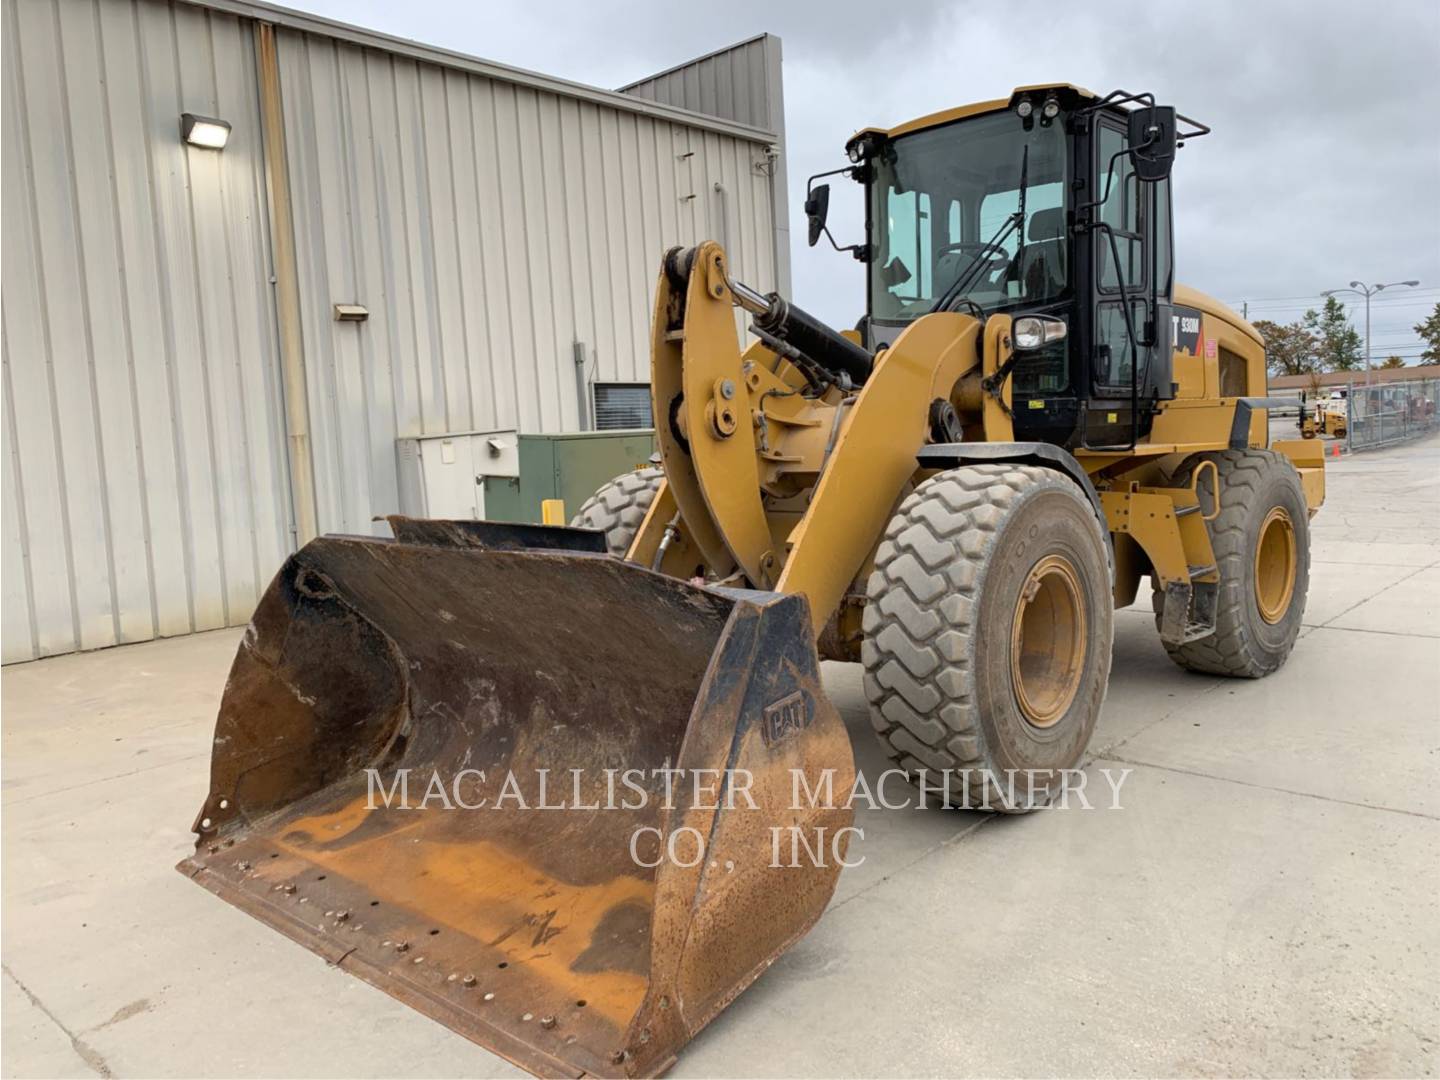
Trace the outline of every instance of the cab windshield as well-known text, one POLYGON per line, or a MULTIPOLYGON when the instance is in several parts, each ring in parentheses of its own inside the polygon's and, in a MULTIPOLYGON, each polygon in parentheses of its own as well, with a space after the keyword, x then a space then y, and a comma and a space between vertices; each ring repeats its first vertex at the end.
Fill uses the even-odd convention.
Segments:
POLYGON ((874 159, 871 218, 876 230, 876 256, 869 264, 871 319, 884 323, 906 323, 931 310, 937 299, 963 278, 967 281, 951 308, 966 308, 966 300, 986 311, 1056 299, 1065 289, 1068 279, 1065 221, 1067 159, 1062 117, 1046 127, 1037 121, 1028 132, 1013 111, 1006 110, 895 138, 874 159), (1019 209, 1023 177, 1025 221, 1007 232, 1006 225, 1019 209))

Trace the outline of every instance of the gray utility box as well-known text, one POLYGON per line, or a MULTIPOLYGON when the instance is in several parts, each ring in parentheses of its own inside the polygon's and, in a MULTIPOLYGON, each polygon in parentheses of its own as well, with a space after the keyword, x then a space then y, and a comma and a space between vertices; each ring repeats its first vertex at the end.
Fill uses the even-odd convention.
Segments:
POLYGON ((485 486, 487 478, 518 480, 520 470, 517 432, 512 430, 455 433, 399 438, 396 444, 399 478, 400 512, 407 516, 424 518, 485 520, 487 516, 485 486))

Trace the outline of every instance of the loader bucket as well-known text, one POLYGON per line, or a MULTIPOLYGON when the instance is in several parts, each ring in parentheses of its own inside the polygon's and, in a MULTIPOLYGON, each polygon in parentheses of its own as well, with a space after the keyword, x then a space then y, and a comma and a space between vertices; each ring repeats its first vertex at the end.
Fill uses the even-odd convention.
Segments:
POLYGON ((803 597, 699 588, 594 551, 595 533, 395 520, 396 541, 334 536, 312 541, 286 562, 258 605, 230 673, 216 727, 208 795, 196 820, 197 848, 178 868, 206 888, 336 964, 515 1063, 540 1075, 653 1075, 665 1070, 683 1045, 816 921, 832 894, 851 816, 844 799, 854 779, 845 729, 821 688, 808 610, 803 597), (836 798, 813 802, 828 769, 836 798))

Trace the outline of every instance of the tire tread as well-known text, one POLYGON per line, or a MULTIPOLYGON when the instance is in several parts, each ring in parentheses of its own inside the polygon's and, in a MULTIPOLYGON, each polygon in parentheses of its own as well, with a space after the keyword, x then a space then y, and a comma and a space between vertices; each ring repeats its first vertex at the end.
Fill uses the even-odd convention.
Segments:
MULTIPOLYGON (((1258 678, 1277 670, 1285 663, 1296 639, 1292 637, 1279 654, 1268 655, 1256 648, 1245 618, 1245 607, 1252 599, 1244 587, 1246 560, 1253 557, 1246 529, 1247 512, 1260 497, 1266 478, 1282 472, 1292 478, 1298 490, 1299 481, 1288 458, 1274 451, 1255 448, 1198 454, 1186 460, 1176 472, 1176 482, 1188 484, 1195 468, 1204 460, 1215 461, 1221 480, 1221 511, 1209 527, 1220 575, 1220 594, 1217 605, 1215 634, 1182 645, 1165 644, 1167 654, 1178 665, 1193 672, 1239 678, 1258 678)), ((1152 606, 1158 631, 1163 617, 1164 593, 1152 588, 1152 606)), ((1302 581, 1297 581, 1297 594, 1292 601, 1303 606, 1306 599, 1302 581)))
POLYGON ((611 554, 623 557, 639 529, 664 477, 663 470, 652 464, 617 477, 599 488, 581 507, 570 523, 573 527, 601 530, 605 535, 607 549, 611 554))
MULTIPOLYGON (((900 504, 877 550, 874 570, 868 581, 863 623, 862 664, 872 724, 887 752, 901 768, 919 767, 958 774, 991 767, 974 695, 972 635, 988 559, 1009 513, 1025 492, 1057 475, 1042 466, 1007 464, 974 464, 940 473, 923 482, 900 504)), ((1099 517, 1094 519, 1097 542, 1109 552, 1099 517)), ((979 792, 971 792, 970 805, 980 805, 979 792)))

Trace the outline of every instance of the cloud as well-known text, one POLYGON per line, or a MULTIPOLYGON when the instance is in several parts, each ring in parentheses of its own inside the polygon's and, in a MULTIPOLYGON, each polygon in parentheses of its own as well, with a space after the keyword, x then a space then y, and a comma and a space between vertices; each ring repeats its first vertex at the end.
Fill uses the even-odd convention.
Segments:
MULTIPOLYGON (((838 326, 852 325, 865 304, 862 266, 826 247, 804 248, 799 208, 807 175, 844 165, 843 142, 857 127, 886 126, 954 104, 1005 96, 1018 84, 1068 80, 1101 92, 1120 87, 1146 91, 1215 127, 1214 133, 1181 149, 1174 176, 1179 278, 1224 299, 1309 297, 1358 277, 1366 281, 1415 279, 1440 288, 1440 5, 1431 0, 1396 0, 1382 5, 1288 0, 1221 0, 1204 5, 1078 5, 1071 3, 875 3, 871 0, 810 3, 746 0, 707 5, 611 0, 563 4, 498 0, 482 4, 424 0, 297 0, 307 10, 496 60, 602 86, 616 86, 765 30, 783 38, 795 299, 838 326)), ((1376 353, 1414 338, 1411 328, 1437 296, 1432 291, 1406 301, 1397 295, 1376 306, 1376 353)), ((831 227, 842 243, 859 239, 864 217, 857 191, 843 179, 833 186, 831 227)), ((1266 318, 1295 319, 1304 306, 1267 300, 1256 305, 1266 318)))

